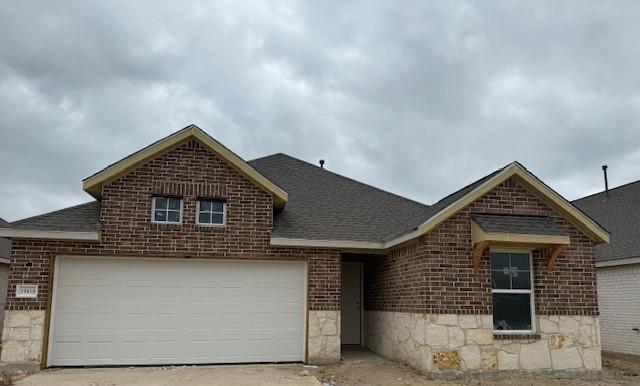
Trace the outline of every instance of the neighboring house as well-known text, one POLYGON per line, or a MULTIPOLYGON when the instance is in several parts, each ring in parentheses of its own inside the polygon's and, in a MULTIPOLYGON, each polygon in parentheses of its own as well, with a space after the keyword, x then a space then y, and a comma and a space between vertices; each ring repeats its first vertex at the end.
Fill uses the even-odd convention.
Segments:
POLYGON ((574 204, 590 215, 611 233, 611 243, 596 246, 598 297, 600 311, 602 347, 606 351, 640 355, 640 181, 632 183, 576 200, 574 204))
MULTIPOLYGON (((0 238, 0 332, 4 322, 4 311, 6 302, 8 281, 9 264, 11 257, 11 240, 4 238, 0 238)), ((0 228, 5 228, 10 227, 10 224, 0 217, 0 228)))
POLYGON ((38 363, 42 366, 79 366, 274 362, 332 363, 341 359, 341 345, 361 345, 427 373, 455 375, 504 371, 538 371, 561 376, 592 377, 600 375, 601 365, 595 271, 594 245, 608 241, 608 232, 514 161, 430 206, 397 196, 280 153, 246 162, 195 126, 189 126, 111 165, 84 180, 83 187, 96 201, 19 221, 0 232, 14 241, 4 345, 3 362, 38 363))

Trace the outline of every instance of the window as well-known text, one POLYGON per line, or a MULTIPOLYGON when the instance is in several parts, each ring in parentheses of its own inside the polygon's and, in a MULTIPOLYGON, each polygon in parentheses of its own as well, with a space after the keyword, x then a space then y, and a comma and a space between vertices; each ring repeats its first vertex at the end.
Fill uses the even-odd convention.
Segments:
POLYGON ((163 223, 181 223, 182 199, 174 197, 153 197, 153 205, 152 222, 163 223))
POLYGON ((226 204, 224 200, 216 199, 200 199, 197 204, 197 223, 203 225, 225 225, 226 221, 226 204))
POLYGON ((529 252, 491 252, 490 257, 492 285, 493 311, 493 328, 497 331, 531 332, 534 328, 533 321, 533 303, 531 257, 529 252))

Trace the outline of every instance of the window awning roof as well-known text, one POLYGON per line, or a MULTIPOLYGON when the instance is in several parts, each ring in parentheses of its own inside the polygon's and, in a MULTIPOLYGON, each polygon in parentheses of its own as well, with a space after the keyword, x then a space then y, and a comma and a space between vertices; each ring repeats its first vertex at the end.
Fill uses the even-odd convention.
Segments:
POLYGON ((476 226, 476 241, 507 241, 512 240, 515 242, 530 240, 531 241, 539 240, 543 243, 552 244, 569 244, 569 233, 555 222, 549 217, 535 216, 507 215, 479 214, 472 214, 471 216, 476 226))
POLYGON ((549 217, 540 216, 478 214, 472 214, 472 241, 474 245, 474 260, 476 267, 479 267, 480 258, 486 249, 492 245, 502 246, 540 248, 550 248, 549 269, 553 269, 557 256, 564 247, 570 243, 568 231, 563 228, 549 217))

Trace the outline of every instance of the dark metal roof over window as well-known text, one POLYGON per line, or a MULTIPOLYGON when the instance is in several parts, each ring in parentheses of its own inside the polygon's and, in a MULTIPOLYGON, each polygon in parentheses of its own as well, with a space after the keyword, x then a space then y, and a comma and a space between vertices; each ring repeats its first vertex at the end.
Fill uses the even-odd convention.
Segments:
POLYGON ((640 257, 640 180, 610 190, 608 195, 602 192, 573 201, 576 206, 593 218, 611 233, 610 244, 596 245, 596 260, 601 261, 640 257))
POLYGON ((471 217, 484 231, 491 233, 533 234, 538 235, 568 236, 568 232, 550 218, 541 216, 500 215, 492 214, 472 214, 471 217))

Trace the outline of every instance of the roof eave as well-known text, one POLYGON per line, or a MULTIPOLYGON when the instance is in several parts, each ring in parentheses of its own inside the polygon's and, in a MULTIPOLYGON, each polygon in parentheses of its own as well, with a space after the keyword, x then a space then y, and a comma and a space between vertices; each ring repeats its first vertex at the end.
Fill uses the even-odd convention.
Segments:
POLYGON ((101 239, 101 233, 98 231, 65 231, 43 230, 15 229, 17 228, 0 228, 0 237, 3 237, 13 239, 38 239, 61 240, 97 241, 101 239))

